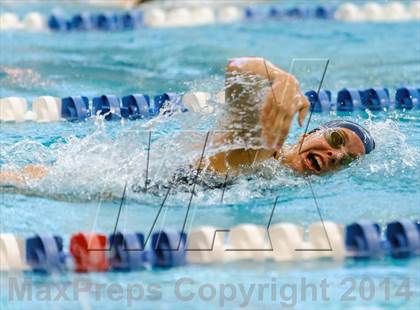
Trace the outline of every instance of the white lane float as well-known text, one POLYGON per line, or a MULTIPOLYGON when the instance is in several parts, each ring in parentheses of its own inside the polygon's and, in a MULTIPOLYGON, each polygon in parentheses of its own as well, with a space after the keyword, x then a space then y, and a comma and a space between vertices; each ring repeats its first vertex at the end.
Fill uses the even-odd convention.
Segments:
POLYGON ((9 97, 0 99, 0 121, 9 122, 24 122, 26 119, 26 113, 28 112, 27 101, 26 99, 17 97, 9 97))
POLYGON ((43 96, 36 98, 33 102, 32 109, 36 116, 36 122, 52 122, 61 120, 61 98, 49 96, 43 96))
POLYGON ((342 259, 345 257, 344 228, 343 226, 329 221, 323 223, 319 222, 312 224, 309 228, 309 241, 315 250, 318 250, 318 254, 322 257, 331 257, 335 259, 342 259))
POLYGON ((167 15, 165 11, 161 9, 155 8, 147 10, 144 13, 144 22, 146 26, 153 27, 164 27, 166 24, 167 15))
POLYGON ((261 261, 269 257, 272 251, 268 236, 268 232, 265 227, 252 224, 243 224, 233 227, 230 231, 228 237, 228 241, 226 246, 224 260, 228 262, 230 261, 243 260, 252 260, 261 261))
POLYGON ((37 12, 31 12, 27 14, 23 20, 23 24, 25 28, 26 29, 32 31, 42 31, 46 29, 47 27, 47 22, 44 16, 37 12))
POLYGON ((361 9, 364 19, 362 20, 371 21, 381 21, 385 20, 385 13, 383 7, 377 3, 373 2, 369 2, 364 5, 363 5, 361 9))
POLYGON ((208 104, 210 99, 211 99, 211 94, 206 92, 189 92, 183 95, 183 102, 187 108, 191 111, 201 113, 212 113, 214 112, 214 108, 210 105, 208 104))
POLYGON ((170 27, 194 26, 193 17, 190 10, 186 8, 177 8, 175 9, 170 10, 167 14, 166 27, 170 27))
POLYGON ((0 30, 8 30, 21 29, 23 28, 23 24, 20 21, 18 16, 12 13, 7 12, 0 15, 0 30))
POLYGON ((37 12, 31 12, 26 15, 22 20, 16 15, 8 12, 0 15, 0 30, 18 30, 39 31, 43 31, 47 29, 47 24, 45 16, 37 12))
POLYGON ((334 15, 335 19, 339 20, 357 22, 370 21, 368 22, 401 21, 405 21, 420 18, 420 1, 414 1, 408 6, 401 2, 397 1, 381 4, 374 2, 367 2, 360 6, 353 3, 345 3, 339 6, 334 15))
POLYGON ((294 250, 301 248, 303 243, 303 236, 304 232, 303 228, 297 225, 290 223, 281 223, 271 226, 269 229, 270 236, 273 248, 272 258, 276 261, 290 261, 295 260, 299 257, 299 253, 294 250))
POLYGON ((410 14, 413 19, 420 19, 420 1, 412 1, 412 2, 408 10, 409 10, 410 14))
POLYGON ((385 5, 383 9, 384 9, 384 18, 388 21, 398 21, 409 20, 411 17, 411 15, 406 7, 406 6, 399 2, 394 1, 385 5))
POLYGON ((362 12, 359 7, 352 3, 345 3, 339 7, 335 13, 334 17, 338 20, 349 21, 358 21, 363 20, 362 12))
POLYGON ((229 6, 225 7, 220 7, 217 13, 217 20, 221 23, 231 23, 243 20, 244 18, 244 10, 234 6, 229 6))
POLYGON ((216 18, 215 13, 213 9, 209 7, 200 7, 196 8, 192 8, 191 10, 192 24, 197 26, 202 25, 214 24, 216 22, 216 18))
POLYGON ((216 232, 217 228, 210 226, 204 226, 197 229, 192 230, 188 235, 187 244, 187 260, 189 263, 202 264, 208 264, 220 262, 223 262, 225 245, 224 244, 225 232, 220 231, 216 232))
MULTIPOLYGON (((281 223, 270 227, 270 236, 273 247, 273 251, 272 258, 276 261, 289 261, 302 260, 317 259, 321 257, 328 256, 323 250, 319 251, 319 249, 329 249, 329 245, 325 246, 326 241, 328 245, 328 239, 326 239, 324 229, 320 229, 319 225, 313 226, 309 233, 310 233, 309 241, 304 239, 304 229, 300 226, 290 223, 281 223)), ((330 254, 334 251, 328 251, 330 254)), ((333 229, 331 231, 332 234, 333 229)))
POLYGON ((244 16, 244 11, 241 9, 237 7, 233 6, 229 6, 225 7, 221 7, 218 11, 217 16, 217 20, 222 23, 230 23, 238 21, 243 20, 244 16))
POLYGON ((27 270, 28 266, 25 262, 25 248, 24 241, 18 237, 13 234, 9 233, 2 233, 0 236, 0 271, 21 270, 27 270))

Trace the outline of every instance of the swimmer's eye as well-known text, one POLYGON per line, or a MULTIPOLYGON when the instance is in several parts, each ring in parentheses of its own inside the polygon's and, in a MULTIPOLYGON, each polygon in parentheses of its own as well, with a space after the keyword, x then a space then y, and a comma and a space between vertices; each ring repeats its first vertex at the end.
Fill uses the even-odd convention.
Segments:
POLYGON ((325 137, 329 145, 334 148, 338 149, 345 145, 345 137, 342 131, 338 130, 327 130, 325 133, 325 137))

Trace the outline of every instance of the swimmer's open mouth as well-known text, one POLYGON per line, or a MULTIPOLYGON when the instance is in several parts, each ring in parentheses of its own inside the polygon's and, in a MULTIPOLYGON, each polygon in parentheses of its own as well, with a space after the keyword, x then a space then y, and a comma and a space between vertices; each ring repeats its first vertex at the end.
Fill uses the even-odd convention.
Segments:
POLYGON ((307 165, 309 169, 313 170, 318 173, 321 172, 322 167, 321 169, 322 162, 321 158, 317 155, 313 153, 308 153, 307 157, 306 158, 306 165, 307 165))

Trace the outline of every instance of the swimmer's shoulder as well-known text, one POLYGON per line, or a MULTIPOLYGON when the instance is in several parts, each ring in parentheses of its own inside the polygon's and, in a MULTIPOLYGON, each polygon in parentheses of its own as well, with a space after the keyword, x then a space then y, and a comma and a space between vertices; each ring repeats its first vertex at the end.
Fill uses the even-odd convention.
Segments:
POLYGON ((26 185, 28 181, 34 181, 43 179, 47 174, 47 170, 45 166, 39 165, 29 165, 18 171, 0 171, 0 187, 14 187, 18 188, 26 185))
POLYGON ((278 155, 278 152, 271 150, 267 150, 259 148, 255 149, 247 148, 236 148, 226 151, 217 153, 205 159, 204 163, 202 163, 201 169, 204 169, 210 172, 215 173, 222 175, 228 174, 237 176, 240 172, 242 167, 244 166, 248 167, 271 158, 277 159, 278 155))

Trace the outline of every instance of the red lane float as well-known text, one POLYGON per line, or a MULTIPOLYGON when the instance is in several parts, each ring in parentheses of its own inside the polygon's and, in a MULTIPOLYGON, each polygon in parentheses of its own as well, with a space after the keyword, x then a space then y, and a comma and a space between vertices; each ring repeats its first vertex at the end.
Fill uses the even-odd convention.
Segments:
POLYGON ((103 271, 109 270, 109 264, 107 256, 107 238, 105 235, 96 233, 85 233, 81 232, 74 235, 72 235, 70 242, 70 252, 74 259, 75 267, 76 272, 103 271))

